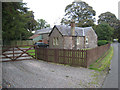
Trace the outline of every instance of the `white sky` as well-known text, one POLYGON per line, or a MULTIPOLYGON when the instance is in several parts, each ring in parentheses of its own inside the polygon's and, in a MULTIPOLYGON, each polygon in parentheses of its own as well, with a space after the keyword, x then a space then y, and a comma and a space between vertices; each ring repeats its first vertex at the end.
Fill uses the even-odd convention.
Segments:
MULTIPOLYGON (((43 19, 47 21, 49 25, 50 24, 52 26, 56 24, 60 24, 60 22, 63 17, 65 13, 64 11, 66 6, 69 4, 70 4, 75 0, 23 0, 23 2, 27 3, 27 7, 29 7, 31 11, 32 10, 33 10, 36 21, 38 19, 43 19)), ((120 0, 81 0, 84 1, 89 4, 89 5, 93 7, 93 8, 96 12, 96 19, 98 19, 98 17, 100 14, 108 11, 116 15, 117 19, 118 17, 118 1, 120 1, 120 0)))

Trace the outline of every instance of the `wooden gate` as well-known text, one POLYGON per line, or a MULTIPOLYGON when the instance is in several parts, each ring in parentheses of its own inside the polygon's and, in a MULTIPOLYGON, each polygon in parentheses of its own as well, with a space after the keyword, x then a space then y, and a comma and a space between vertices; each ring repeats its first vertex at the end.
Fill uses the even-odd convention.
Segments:
POLYGON ((34 45, 25 45, 23 46, 3 46, 2 51, 2 62, 14 61, 27 60, 31 60, 36 58, 35 52, 36 48, 34 45))

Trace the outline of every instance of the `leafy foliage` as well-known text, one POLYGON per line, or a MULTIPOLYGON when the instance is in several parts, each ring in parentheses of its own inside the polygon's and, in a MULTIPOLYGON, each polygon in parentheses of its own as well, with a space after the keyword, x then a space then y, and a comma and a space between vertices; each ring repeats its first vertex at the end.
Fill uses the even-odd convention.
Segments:
POLYGON ((35 20, 34 19, 34 18, 31 18, 30 15, 32 15, 32 17, 34 16, 32 12, 33 11, 28 11, 28 8, 24 6, 26 6, 26 4, 25 3, 19 2, 3 2, 2 5, 2 34, 3 42, 7 41, 16 40, 22 40, 29 39, 27 38, 33 34, 29 31, 33 30, 33 27, 31 27, 35 24, 33 24, 35 20), (28 23, 33 23, 31 24, 28 23))
POLYGON ((114 29, 107 24, 108 23, 102 23, 100 24, 95 27, 94 28, 95 31, 98 37, 98 40, 108 40, 108 41, 112 40, 113 30, 114 29))
POLYGON ((111 61, 113 54, 113 47, 111 47, 106 53, 97 60, 95 61, 97 62, 95 62, 89 66, 89 69, 100 71, 107 70, 108 67, 109 69, 111 61), (101 59, 102 59, 102 60, 101 61, 101 59))
POLYGON ((119 21, 119 25, 117 29, 118 37, 118 41, 120 44, 120 19, 119 21))
POLYGON ((72 4, 67 5, 65 9, 65 13, 66 13, 64 17, 65 18, 62 18, 61 24, 65 24, 69 25, 72 18, 73 19, 76 21, 76 26, 82 26, 80 27, 90 26, 94 25, 94 22, 95 18, 94 17, 96 13, 91 6, 89 6, 86 2, 80 1, 82 2, 72 2, 72 4))
POLYGON ((110 12, 107 12, 103 13, 100 15, 99 16, 98 24, 100 24, 104 22, 109 24, 110 26, 114 28, 114 37, 113 35, 114 38, 118 37, 117 29, 119 25, 118 22, 118 20, 114 14, 110 12))
POLYGON ((105 40, 98 40, 98 46, 104 45, 109 43, 109 41, 105 40))
POLYGON ((31 32, 35 30, 37 25, 37 22, 34 18, 34 14, 33 13, 35 12, 31 11, 29 11, 24 15, 27 20, 26 27, 26 29, 29 29, 27 30, 31 32))
POLYGON ((48 27, 50 27, 50 24, 46 24, 48 23, 46 21, 42 19, 38 19, 37 22, 37 29, 42 29, 48 27))

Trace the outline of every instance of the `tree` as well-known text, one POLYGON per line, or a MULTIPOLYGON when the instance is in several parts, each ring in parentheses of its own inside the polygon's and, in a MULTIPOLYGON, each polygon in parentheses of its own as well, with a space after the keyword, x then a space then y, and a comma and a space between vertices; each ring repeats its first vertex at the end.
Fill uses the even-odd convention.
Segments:
POLYGON ((102 23, 98 25, 94 28, 96 33, 98 37, 98 40, 106 40, 111 41, 112 39, 113 32, 113 28, 110 26, 108 26, 110 25, 106 23, 102 23))
POLYGON ((98 22, 98 24, 101 24, 103 22, 107 23, 112 27, 114 28, 114 36, 112 37, 116 38, 118 36, 117 29, 119 25, 118 22, 118 20, 114 14, 110 12, 106 12, 101 14, 97 17, 99 17, 98 22))
POLYGON ((61 24, 65 24, 69 25, 72 18, 73 19, 76 21, 76 26, 84 27, 87 26, 93 26, 94 24, 94 19, 95 21, 94 15, 95 17, 96 13, 91 6, 89 6, 86 2, 80 1, 82 2, 72 2, 72 4, 67 5, 65 9, 65 14, 63 19, 62 17, 61 24))
POLYGON ((120 19, 119 21, 119 25, 117 29, 118 37, 118 41, 120 44, 120 19))
POLYGON ((3 2, 2 5, 2 36, 3 42, 6 41, 17 40, 28 39, 29 35, 30 37, 32 33, 29 31, 29 27, 26 27, 26 24, 28 24, 28 22, 30 19, 31 18, 26 18, 26 14, 28 16, 27 14, 29 13, 28 8, 27 8, 25 3, 19 2, 3 2))
POLYGON ((46 21, 42 19, 38 19, 37 22, 37 28, 35 29, 42 29, 48 27, 50 27, 50 24, 46 24, 48 23, 46 21))
POLYGON ((25 17, 27 22, 26 25, 26 29, 31 32, 35 30, 37 25, 37 22, 34 18, 34 14, 33 13, 35 12, 31 11, 29 11, 24 15, 25 17))

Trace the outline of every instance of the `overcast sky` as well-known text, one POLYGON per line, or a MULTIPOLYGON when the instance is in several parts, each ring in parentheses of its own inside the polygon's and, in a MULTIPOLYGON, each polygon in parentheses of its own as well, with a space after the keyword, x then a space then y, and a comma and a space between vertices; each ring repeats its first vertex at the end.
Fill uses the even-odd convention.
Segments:
MULTIPOLYGON (((65 7, 69 4, 70 4, 75 0, 23 0, 23 2, 27 3, 27 7, 29 7, 31 11, 32 10, 33 10, 35 17, 36 21, 38 19, 43 19, 45 20, 52 26, 56 24, 60 24, 61 18, 64 16, 65 12, 64 13, 65 7)), ((89 5, 93 7, 93 8, 96 12, 96 19, 98 19, 98 17, 100 14, 108 11, 116 15, 117 19, 118 17, 118 1, 120 1, 120 0, 81 0, 84 1, 89 4, 89 5)))

